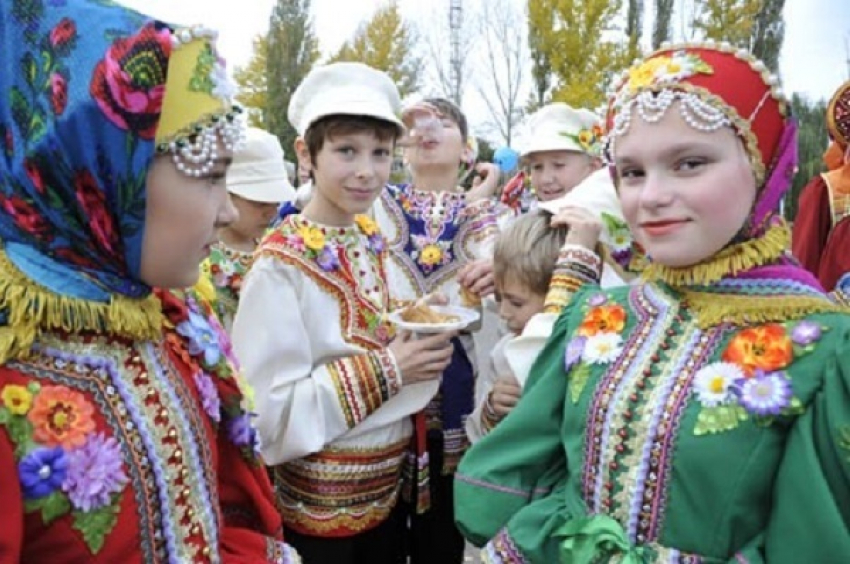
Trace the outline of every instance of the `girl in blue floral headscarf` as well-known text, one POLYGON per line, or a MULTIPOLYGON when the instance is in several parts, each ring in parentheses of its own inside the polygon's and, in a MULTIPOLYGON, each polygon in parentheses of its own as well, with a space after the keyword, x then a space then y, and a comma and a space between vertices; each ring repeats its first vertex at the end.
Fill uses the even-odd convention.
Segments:
POLYGON ((0 501, 0 560, 36 562, 221 562, 289 562, 296 558, 281 541, 279 518, 260 462, 247 398, 237 379, 227 337, 206 307, 184 292, 158 289, 191 287, 217 228, 234 220, 223 179, 242 132, 223 65, 215 50, 215 33, 202 28, 175 29, 103 0, 8 0, 0 4, 0 47, 7 70, 0 75, 0 464, 0 501))

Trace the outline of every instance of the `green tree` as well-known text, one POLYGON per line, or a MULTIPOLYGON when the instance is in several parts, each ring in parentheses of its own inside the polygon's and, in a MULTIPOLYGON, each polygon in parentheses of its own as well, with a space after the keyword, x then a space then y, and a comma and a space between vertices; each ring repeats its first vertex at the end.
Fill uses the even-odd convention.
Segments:
POLYGON ((644 10, 644 4, 643 0, 628 0, 626 34, 628 41, 627 53, 626 54, 627 60, 631 61, 640 56, 641 51, 640 46, 640 41, 642 34, 644 10))
POLYGON ((361 62, 387 73, 396 85, 402 97, 406 96, 418 90, 422 67, 421 61, 416 55, 416 38, 413 28, 403 19, 397 4, 396 0, 391 0, 377 11, 371 19, 360 26, 353 38, 345 42, 331 58, 329 62, 346 61, 361 62))
POLYGON ((526 111, 530 113, 548 103, 548 96, 552 83, 552 66, 548 50, 544 48, 546 44, 542 36, 538 34, 536 30, 547 29, 552 29, 554 22, 554 13, 550 10, 540 9, 538 0, 528 0, 527 8, 528 40, 532 66, 531 72, 533 81, 533 90, 526 111))
POLYGON ((655 0, 655 17, 652 36, 652 46, 653 50, 658 49, 663 42, 671 40, 671 22, 676 0, 655 0))
POLYGON ((782 14, 786 0, 762 0, 759 12, 756 17, 750 47, 753 54, 764 62, 772 71, 777 72, 779 57, 784 38, 785 24, 782 14))
POLYGON ((267 35, 259 35, 254 38, 252 57, 246 65, 234 69, 234 78, 239 87, 239 91, 235 98, 243 105, 247 111, 249 126, 265 128, 265 110, 267 102, 267 66, 268 44, 267 35))
POLYGON ((614 72, 626 66, 628 59, 627 39, 622 34, 618 37, 611 33, 622 8, 621 0, 539 0, 529 2, 530 36, 536 36, 536 49, 544 53, 551 64, 554 90, 551 97, 553 101, 562 101, 577 107, 595 108, 605 100, 605 93, 614 72), (547 22, 546 12, 550 13, 551 25, 540 26, 538 22, 547 22))
POLYGON ((267 78, 267 95, 263 122, 267 130, 279 138, 286 154, 292 155, 294 143, 297 133, 288 121, 288 106, 294 91, 311 69, 319 57, 318 40, 315 35, 310 12, 310 0, 278 0, 271 14, 267 42, 266 74, 267 78))
POLYGON ((790 221, 796 216, 798 199, 802 190, 811 178, 823 171, 822 156, 828 144, 828 134, 825 122, 826 109, 827 105, 825 101, 812 101, 795 93, 791 99, 791 110, 798 122, 798 171, 794 178, 791 189, 785 199, 785 215, 790 221))
POLYGON ((762 0, 702 0, 698 5, 692 26, 706 38, 718 41, 725 41, 737 46, 749 48, 755 29, 755 21, 761 8, 762 0))

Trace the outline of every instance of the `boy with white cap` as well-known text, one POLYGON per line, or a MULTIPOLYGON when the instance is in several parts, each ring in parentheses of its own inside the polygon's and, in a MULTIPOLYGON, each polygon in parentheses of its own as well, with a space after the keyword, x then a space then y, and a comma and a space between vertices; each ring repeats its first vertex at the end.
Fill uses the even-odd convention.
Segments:
POLYGON ((218 230, 219 241, 210 247, 210 254, 203 264, 203 271, 207 274, 215 289, 214 307, 225 328, 229 330, 236 312, 242 281, 249 267, 255 248, 274 217, 280 204, 293 198, 295 193, 289 181, 282 148, 277 137, 259 128, 248 128, 245 147, 234 155, 233 162, 228 172, 226 182, 231 201, 238 212, 238 220, 218 230))
POLYGON ((258 426, 264 459, 270 466, 288 538, 308 564, 353 564, 362 562, 394 564, 404 560, 406 514, 397 501, 412 431, 411 415, 423 409, 431 396, 418 389, 439 378, 451 358, 450 332, 416 340, 405 334, 393 339, 385 318, 390 301, 384 270, 385 243, 374 222, 365 216, 389 179, 395 142, 404 129, 397 115, 400 104, 398 91, 387 75, 360 63, 337 63, 314 69, 297 89, 289 106, 289 119, 300 134, 295 146, 300 163, 312 171, 313 195, 300 214, 288 216, 262 240, 245 281, 233 329, 234 347, 257 397, 258 426))
POLYGON ((529 117, 526 127, 526 139, 522 146, 521 157, 529 171, 531 183, 540 201, 551 201, 563 196, 601 167, 602 130, 600 120, 593 112, 583 109, 575 109, 564 103, 553 103, 545 106, 529 117))

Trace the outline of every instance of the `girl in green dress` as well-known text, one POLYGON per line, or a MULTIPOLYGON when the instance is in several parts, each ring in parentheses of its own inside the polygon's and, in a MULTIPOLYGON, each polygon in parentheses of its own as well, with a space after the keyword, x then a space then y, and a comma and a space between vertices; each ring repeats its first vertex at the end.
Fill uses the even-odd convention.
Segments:
POLYGON ((521 401, 505 420, 470 450, 461 464, 456 481, 456 520, 469 541, 483 546, 486 563, 704 562, 837 563, 850 559, 850 317, 790 255, 788 228, 777 210, 796 166, 796 129, 777 79, 748 54, 727 45, 694 44, 663 48, 625 72, 608 107, 608 151, 624 214, 636 241, 633 264, 642 258, 642 283, 604 290, 595 282, 601 263, 593 244, 565 246, 546 301, 565 307, 533 369, 521 401))

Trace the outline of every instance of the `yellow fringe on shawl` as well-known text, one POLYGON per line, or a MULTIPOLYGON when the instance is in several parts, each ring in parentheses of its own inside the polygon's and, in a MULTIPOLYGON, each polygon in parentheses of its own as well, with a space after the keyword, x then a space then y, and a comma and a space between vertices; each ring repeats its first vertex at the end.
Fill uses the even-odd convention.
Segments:
POLYGON ((837 304, 826 296, 798 295, 754 295, 741 293, 701 291, 688 286, 709 286, 725 277, 756 267, 774 263, 786 252, 790 244, 790 231, 784 222, 771 228, 760 238, 744 242, 725 249, 709 260, 689 267, 675 268, 650 262, 641 274, 644 279, 662 281, 680 291, 689 308, 695 313, 698 326, 704 329, 724 322, 740 325, 786 321, 817 313, 840 312, 847 313, 847 309, 837 304))
POLYGON ((163 315, 160 301, 153 295, 140 299, 135 299, 113 295, 110 301, 104 303, 58 295, 30 279, 14 266, 0 246, 0 311, 5 311, 7 315, 6 325, 0 327, 0 364, 12 359, 26 357, 41 331, 59 330, 67 332, 92 331, 102 332, 135 339, 152 340, 161 337, 163 325, 163 315))
POLYGON ((642 270, 642 277, 646 280, 660 280, 674 287, 697 285, 707 285, 718 281, 727 276, 736 274, 752 268, 776 262, 790 246, 790 231, 784 222, 769 229, 762 237, 731 246, 721 251, 709 260, 686 267, 671 267, 651 262, 642 270))
POLYGON ((834 302, 827 296, 765 296, 741 294, 698 292, 683 290, 682 296, 687 302, 690 309, 695 312, 696 323, 702 330, 725 322, 740 326, 744 325, 787 321, 801 318, 811 314, 837 312, 847 314, 850 310, 846 307, 834 302))

